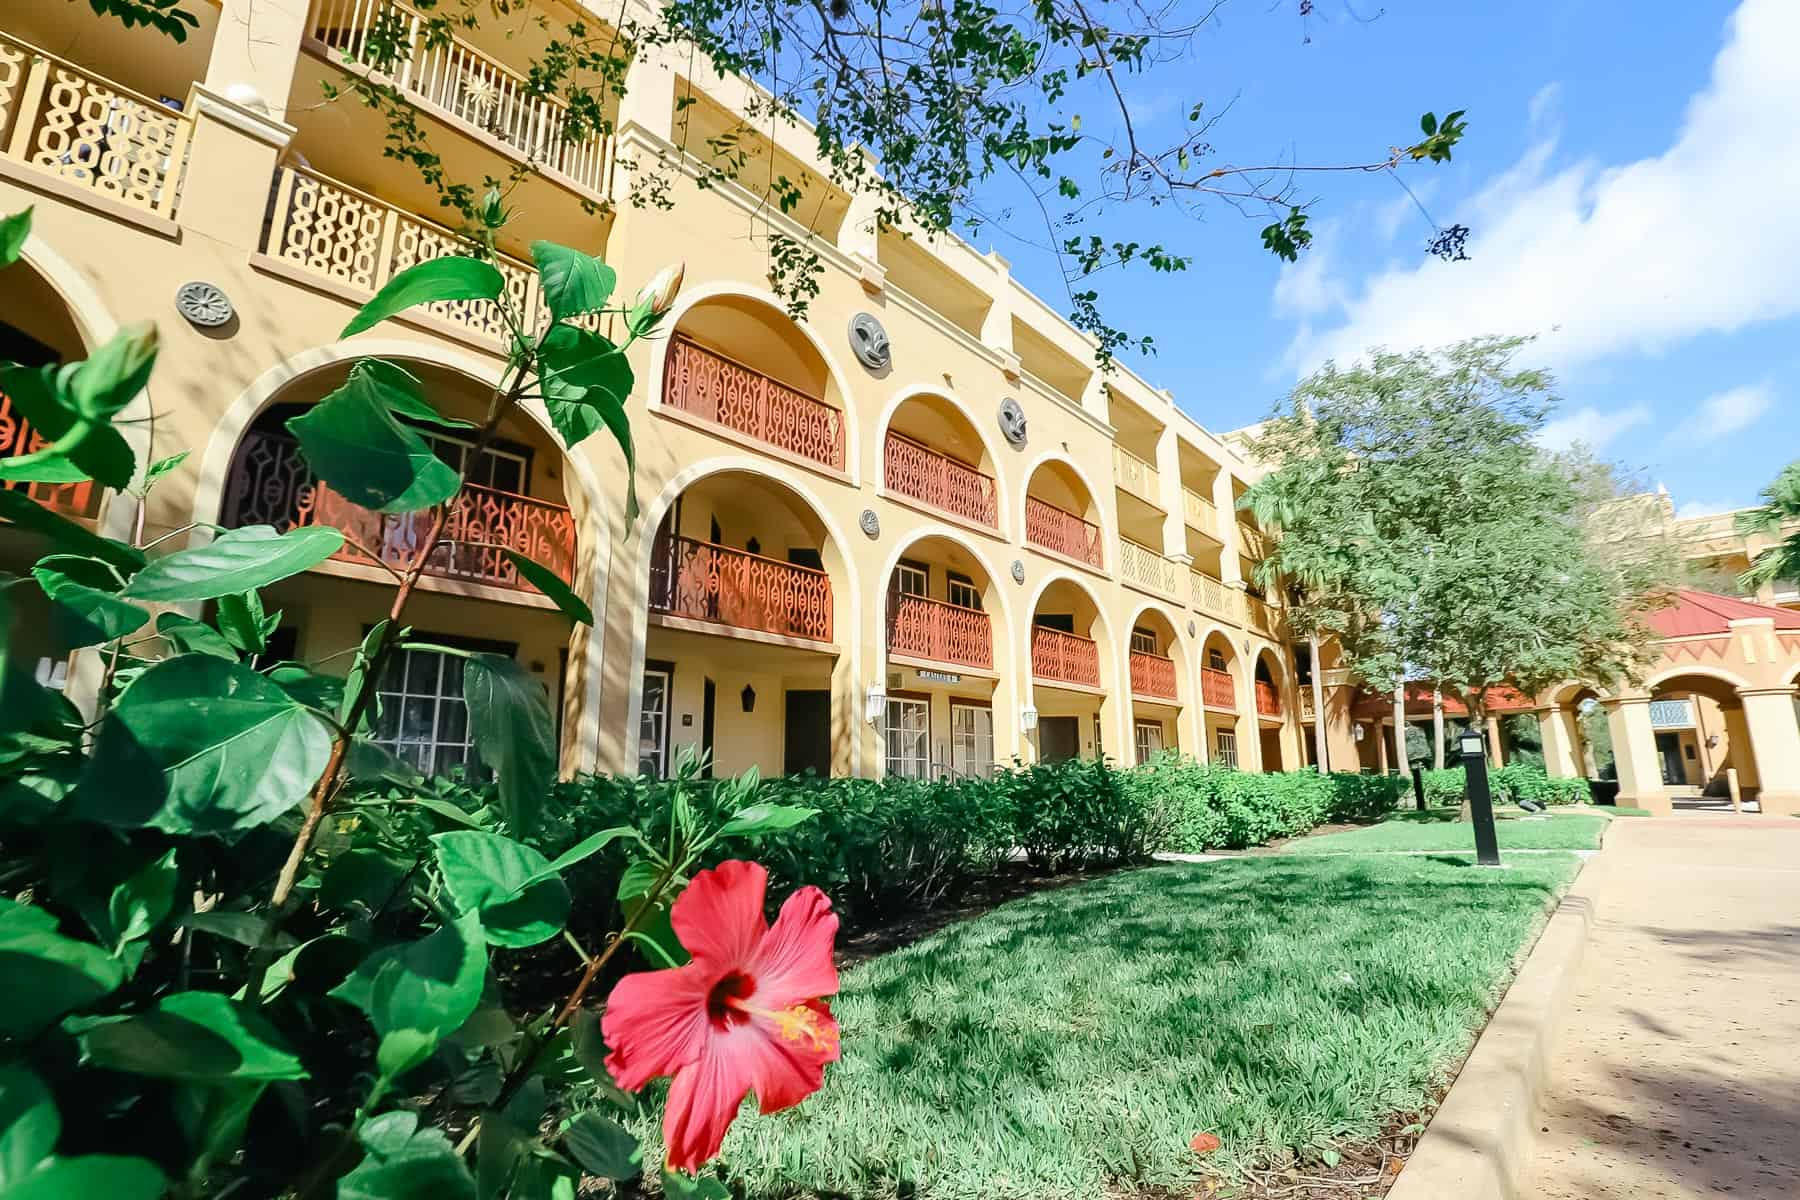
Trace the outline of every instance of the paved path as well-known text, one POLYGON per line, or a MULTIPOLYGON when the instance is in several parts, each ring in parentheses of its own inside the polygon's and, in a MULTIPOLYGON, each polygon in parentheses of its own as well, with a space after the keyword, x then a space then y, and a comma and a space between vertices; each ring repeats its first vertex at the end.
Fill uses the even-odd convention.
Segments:
POLYGON ((1535 1184, 1522 1195, 1547 1200, 1656 1200, 1693 1197, 1800 1198, 1800 820, 1692 814, 1660 819, 1619 818, 1608 831, 1605 853, 1588 869, 1603 871, 1598 916, 1559 1042, 1533 1163, 1535 1184))

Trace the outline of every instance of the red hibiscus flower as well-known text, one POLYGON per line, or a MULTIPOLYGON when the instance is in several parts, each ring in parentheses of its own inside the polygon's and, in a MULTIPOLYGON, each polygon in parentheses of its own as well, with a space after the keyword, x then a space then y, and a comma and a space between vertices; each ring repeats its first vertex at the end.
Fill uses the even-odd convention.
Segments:
POLYGON ((839 1058, 839 1029, 823 999, 839 988, 831 951, 839 923, 826 896, 816 887, 801 888, 788 898, 772 928, 762 916, 768 872, 756 862, 730 861, 698 874, 672 907, 671 925, 693 960, 680 968, 633 974, 622 979, 609 997, 602 1023, 610 1073, 620 1088, 635 1092, 656 1076, 673 1075, 663 1123, 668 1166, 692 1171, 715 1155, 746 1094, 754 1090, 765 1115, 793 1106, 822 1086, 824 1065, 839 1058))

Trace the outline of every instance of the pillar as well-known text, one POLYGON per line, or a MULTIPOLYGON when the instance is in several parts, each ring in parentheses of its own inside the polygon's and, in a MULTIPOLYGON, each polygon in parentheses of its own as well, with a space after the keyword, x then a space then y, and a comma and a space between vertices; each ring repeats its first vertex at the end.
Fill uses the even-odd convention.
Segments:
POLYGON ((1379 769, 1384 775, 1391 771, 1388 749, 1390 741, 1383 729, 1382 723, 1377 722, 1374 729, 1378 750, 1379 769))
POLYGON ((1323 774, 1330 771, 1328 748, 1327 717, 1322 677, 1323 671, 1321 648, 1318 637, 1314 635, 1308 640, 1311 664, 1311 691, 1313 702, 1314 718, 1313 733, 1315 741, 1315 755, 1319 769, 1323 774))
POLYGON ((1760 788, 1760 771, 1755 748, 1741 703, 1727 707, 1721 704, 1721 715, 1725 731, 1726 746, 1720 767, 1736 769, 1741 787, 1760 788))
MULTIPOLYGON (((310 0, 222 0, 216 33, 211 49, 205 84, 209 89, 252 107, 266 106, 266 114, 278 120, 285 119, 311 6, 310 0)), ((298 97, 302 104, 322 102, 322 95, 298 97)), ((183 206, 193 197, 191 185, 183 190, 183 206)))
POLYGON ((1445 735, 1444 710, 1441 689, 1434 687, 1433 692, 1433 759, 1435 768, 1442 770, 1445 765, 1445 735))
POLYGON ((1607 712, 1620 784, 1619 805, 1644 808, 1657 815, 1667 815, 1672 812, 1671 800, 1662 782, 1660 761, 1656 752, 1654 732, 1649 713, 1650 696, 1644 695, 1603 702, 1607 712))
POLYGON ((615 120, 615 133, 622 134, 630 127, 635 127, 665 143, 675 141, 677 74, 671 50, 661 47, 640 47, 627 70, 615 120))
MULTIPOLYGON (((1236 518, 1236 500, 1229 471, 1221 469, 1214 474, 1212 500, 1218 515, 1218 535, 1222 543, 1220 558, 1220 579, 1227 588, 1241 590, 1243 581, 1240 560, 1242 552, 1236 518)), ((1241 608, 1236 615, 1242 623, 1243 615, 1241 608)))
POLYGON ((1496 768, 1505 767, 1505 748, 1503 742, 1502 729, 1500 718, 1496 716, 1489 716, 1487 720, 1488 740, 1491 764, 1496 768))
POLYGON ((1739 691, 1743 719, 1746 725, 1760 786, 1759 800, 1763 814, 1800 815, 1800 722, 1796 718, 1793 686, 1739 691))
POLYGON ((1535 712, 1539 727, 1547 775, 1553 778, 1577 778, 1583 775, 1576 762, 1575 750, 1564 711, 1560 705, 1552 704, 1535 712))
POLYGON ((1394 697, 1394 734, 1396 753, 1396 765, 1400 774, 1404 775, 1408 774, 1409 764, 1406 741, 1407 723, 1405 712, 1405 685, 1403 681, 1396 686, 1394 697))

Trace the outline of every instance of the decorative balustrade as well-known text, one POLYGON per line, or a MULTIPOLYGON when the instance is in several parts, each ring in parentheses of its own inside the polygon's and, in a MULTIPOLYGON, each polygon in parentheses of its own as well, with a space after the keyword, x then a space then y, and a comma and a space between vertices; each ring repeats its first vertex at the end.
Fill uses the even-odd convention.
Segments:
POLYGON ((320 0, 311 38, 337 60, 372 69, 385 68, 387 76, 402 91, 458 121, 491 136, 539 166, 557 172, 593 194, 605 196, 610 140, 596 132, 570 141, 571 116, 566 105, 555 97, 536 94, 526 77, 506 67, 454 34, 441 44, 428 44, 425 18, 410 6, 390 0, 320 0), (376 48, 400 47, 396 62, 382 64, 376 48))
POLYGON ((105 80, 69 62, 0 33, 0 156, 50 174, 79 191, 114 200, 131 208, 167 218, 175 212, 192 125, 191 118, 152 99, 105 80))
POLYGON ((1303 685, 1299 690, 1300 713, 1303 720, 1310 721, 1316 717, 1316 706, 1314 696, 1310 686, 1303 685))
POLYGON ((1130 654, 1130 673, 1132 692, 1137 695, 1174 701, 1178 698, 1174 661, 1170 658, 1133 650, 1130 654))
POLYGON ((1032 630, 1032 672, 1036 678, 1071 683, 1096 688, 1100 686, 1098 645, 1090 638, 1041 626, 1034 626, 1032 630))
POLYGON ((1115 479, 1118 486, 1157 508, 1162 508, 1159 473, 1153 465, 1122 447, 1115 445, 1115 479))
POLYGON ((1097 568, 1103 568, 1103 555, 1099 528, 1080 517, 1045 501, 1027 495, 1025 506, 1026 539, 1028 543, 1055 552, 1097 568))
POLYGON ((1695 725, 1691 703, 1687 698, 1653 699, 1648 706, 1652 728, 1665 729, 1687 728, 1695 725))
POLYGON ((845 461, 843 414, 837 409, 705 347, 679 333, 670 339, 666 359, 663 398, 667 405, 807 459, 842 471, 845 461))
MULTIPOLYGON (((66 483, 29 482, 22 481, 0 482, 0 487, 22 490, 33 499, 57 511, 73 516, 92 517, 98 508, 99 491, 91 480, 66 483)), ((0 391, 0 459, 20 456, 40 450, 47 443, 13 407, 10 398, 0 391)))
POLYGON ((1183 568, 1172 560, 1146 547, 1126 539, 1121 539, 1119 572, 1122 578, 1139 586, 1173 598, 1179 596, 1180 578, 1183 568))
POLYGON ((1202 702, 1205 707, 1234 713, 1236 709, 1235 687, 1233 677, 1228 671, 1209 668, 1204 668, 1201 673, 1201 684, 1202 702))
POLYGON ((1244 598, 1247 624, 1254 630, 1268 636, 1277 636, 1278 619, 1276 609, 1265 600, 1250 593, 1245 593, 1244 598))
POLYGON ((766 633, 830 642, 833 635, 833 599, 829 576, 822 571, 691 538, 664 536, 652 548, 650 607, 654 612, 766 633))
POLYGON ((933 450, 918 442, 897 433, 888 432, 884 448, 884 480, 886 488, 990 528, 998 528, 997 491, 994 479, 973 467, 933 450))
MULTIPOLYGON (((336 283, 360 296, 373 295, 398 272, 424 261, 468 251, 465 243, 452 231, 401 211, 357 189, 304 169, 280 169, 272 214, 264 239, 264 256, 288 269, 336 283)), ((502 344, 507 332, 498 304, 484 300, 437 301, 419 309, 494 344, 502 344)), ((519 260, 500 255, 494 263, 505 279, 508 294, 531 326, 539 308, 536 271, 519 260)))
POLYGON ((1279 693, 1272 683, 1260 679, 1255 681, 1254 688, 1256 709, 1259 716, 1280 718, 1282 709, 1279 693))
POLYGON ((1214 577, 1200 572, 1190 572, 1189 580, 1191 605, 1198 610, 1225 620, 1237 620, 1237 610, 1234 601, 1236 593, 1214 577))
POLYGON ((1253 560, 1260 560, 1269 556, 1271 546, 1268 536, 1260 530, 1243 521, 1238 521, 1237 527, 1242 553, 1253 560))
POLYGON ((888 648, 892 654, 989 670, 993 667, 992 625, 988 613, 920 596, 896 595, 890 598, 888 622, 888 648))
MULTIPOLYGON (((351 562, 370 562, 364 548, 391 566, 411 564, 431 527, 429 511, 399 514, 378 513, 356 504, 312 477, 293 438, 254 431, 244 437, 229 477, 223 523, 230 527, 265 523, 283 529, 316 524, 341 528, 351 541, 334 557, 351 562)), ((536 560, 566 581, 573 580, 576 552, 575 520, 567 506, 468 483, 455 502, 425 569, 430 575, 524 591, 537 590, 521 576, 504 552, 510 549, 536 560)))
POLYGON ((1219 526, 1216 506, 1207 498, 1197 491, 1183 487, 1184 518, 1187 525, 1217 539, 1219 535, 1219 526))

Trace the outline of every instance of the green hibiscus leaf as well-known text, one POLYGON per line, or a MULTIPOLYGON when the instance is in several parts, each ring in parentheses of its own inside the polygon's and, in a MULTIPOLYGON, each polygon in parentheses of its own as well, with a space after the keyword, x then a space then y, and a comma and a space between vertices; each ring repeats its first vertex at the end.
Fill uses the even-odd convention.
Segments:
POLYGON ((87 1060, 103 1068, 161 1079, 199 1082, 300 1080, 308 1077, 300 1061, 275 1028, 254 1009, 227 996, 210 992, 185 992, 165 997, 152 1009, 121 1020, 96 1025, 80 1036, 87 1060))
POLYGON ((337 1182, 337 1200, 476 1200, 476 1185, 461 1157, 442 1132, 432 1128, 420 1129, 416 1113, 400 1110, 370 1118, 358 1134, 366 1153, 358 1166, 337 1182))
POLYGON ((366 330, 411 307, 437 302, 473 299, 495 301, 504 289, 504 277, 492 264, 466 256, 449 255, 419 263, 398 273, 365 305, 339 335, 346 338, 366 330))
POLYGON ((577 622, 592 626, 594 619, 591 608, 577 596, 563 579, 549 568, 513 550, 505 550, 504 555, 526 580, 557 604, 558 608, 577 622))
POLYGON ((23 247, 30 234, 33 212, 33 208, 29 206, 22 211, 0 218, 0 267, 8 266, 19 260, 23 247))
POLYGON ((817 815, 818 809, 760 803, 750 806, 738 812, 720 829, 719 836, 753 836, 788 829, 817 815))
POLYGON ((121 585, 119 579, 104 563, 90 557, 70 555, 50 555, 40 560, 31 572, 46 595, 56 603, 61 619, 57 642, 72 649, 107 642, 133 633, 151 620, 149 611, 116 595, 121 585))
POLYGON ((306 526, 282 533, 267 525, 252 525, 223 531, 211 542, 151 560, 131 581, 123 594, 138 599, 172 602, 206 600, 263 587, 303 572, 331 557, 345 544, 341 531, 325 526, 306 526))
POLYGON ((385 1036, 397 1030, 414 1029, 441 1038, 459 1029, 480 1003, 488 957, 478 913, 468 912, 416 942, 384 948, 371 955, 329 994, 366 1012, 377 1034, 385 1036))
POLYGON ((299 441, 307 464, 326 484, 356 505, 387 512, 408 512, 428 508, 450 498, 461 484, 457 472, 438 457, 418 433, 395 418, 392 389, 377 376, 362 375, 339 388, 309 410, 285 423, 299 441))
POLYGON ((572 317, 597 311, 604 307, 616 287, 616 272, 599 259, 572 248, 541 240, 531 243, 531 252, 538 269, 541 285, 553 319, 560 322, 572 317))
POLYGON ((557 775, 557 758, 549 696, 544 685, 513 659, 491 654, 473 654, 464 662, 464 693, 475 744, 482 762, 496 772, 501 807, 511 832, 525 837, 534 830, 540 809, 557 775))
POLYGON ((52 1154, 61 1130, 60 1114, 49 1092, 35 1074, 20 1066, 0 1067, 0 1196, 34 1170, 52 1154))
POLYGON ((627 1180, 637 1178, 642 1172, 642 1152, 637 1139, 615 1121, 597 1113, 590 1112, 578 1115, 564 1134, 563 1144, 568 1153, 587 1173, 611 1180, 627 1180))
POLYGON ((7 981, 0 993, 0 1035, 31 1035, 65 1013, 85 1006, 115 990, 124 980, 125 966, 96 945, 61 935, 54 917, 38 908, 0 899, 0 977, 7 981))
POLYGON ((156 1166, 144 1159, 105 1155, 90 1155, 81 1157, 57 1159, 0 1193, 4 1200, 158 1200, 166 1194, 167 1182, 156 1166))
POLYGON ((479 912, 482 928, 489 943, 514 948, 535 945, 557 935, 566 925, 572 901, 564 881, 548 872, 549 862, 540 852, 502 835, 473 831, 453 831, 432 836, 438 864, 446 888, 462 910, 479 912))
POLYGON ((121 542, 98 536, 80 524, 58 515, 33 500, 21 490, 0 489, 0 519, 10 525, 44 536, 69 553, 100 558, 127 574, 140 570, 146 560, 144 553, 121 542))

